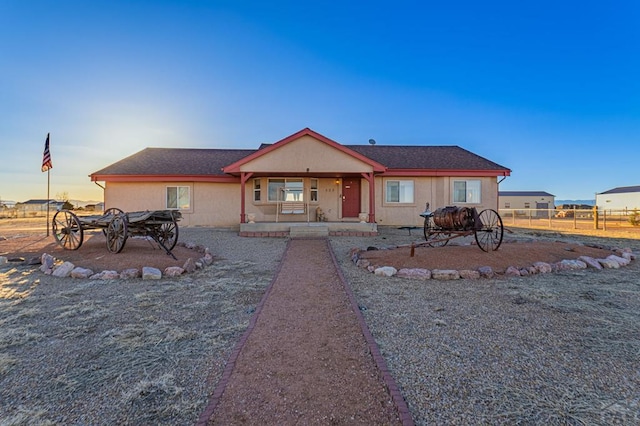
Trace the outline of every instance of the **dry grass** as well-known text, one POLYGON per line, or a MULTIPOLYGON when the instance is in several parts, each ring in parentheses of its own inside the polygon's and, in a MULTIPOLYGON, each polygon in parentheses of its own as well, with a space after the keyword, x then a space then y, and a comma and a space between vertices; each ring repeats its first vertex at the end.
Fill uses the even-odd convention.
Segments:
POLYGON ((178 278, 158 281, 98 281, 63 279, 46 276, 27 267, 14 267, 0 270, 0 401, 0 425, 45 424, 194 424, 207 402, 209 393, 213 388, 236 341, 246 328, 253 312, 272 276, 272 271, 248 261, 220 260, 209 269, 178 278))
MULTIPOLYGON (((635 425, 640 422, 640 302, 639 260, 622 269, 601 271, 583 270, 507 279, 441 282, 383 278, 362 272, 349 264, 347 247, 335 245, 347 276, 355 292, 368 324, 408 403, 417 424, 454 424, 635 425)), ((631 247, 640 254, 640 239, 610 239, 534 231, 528 231, 516 236, 581 241, 615 247, 631 247)), ((394 236, 386 235, 384 244, 395 245, 394 236)))
MULTIPOLYGON (((406 231, 373 239, 336 238, 334 248, 377 342, 418 424, 637 424, 640 420, 640 281, 640 260, 621 270, 579 271, 511 279, 427 283, 377 277, 352 265, 348 257, 349 248, 407 242, 406 231)), ((284 245, 279 240, 243 239, 242 246, 227 252, 205 271, 173 279, 94 282, 86 280, 59 279, 43 275, 34 268, 10 267, 0 271, 0 425, 55 424, 195 424, 220 376, 229 355, 271 279, 284 245), (250 261, 252 248, 270 256, 266 261, 250 261)), ((640 240, 615 240, 575 236, 583 241, 633 247, 640 254, 640 240)), ((236 240, 221 233, 211 247, 229 247, 236 240)), ((567 238, 560 234, 536 231, 524 237, 567 238)))

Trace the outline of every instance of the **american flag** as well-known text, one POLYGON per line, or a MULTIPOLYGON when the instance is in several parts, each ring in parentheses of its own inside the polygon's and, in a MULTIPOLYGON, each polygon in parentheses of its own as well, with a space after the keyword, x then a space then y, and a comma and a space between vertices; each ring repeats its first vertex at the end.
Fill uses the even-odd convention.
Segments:
POLYGON ((43 157, 42 168, 41 167, 42 172, 43 172, 47 171, 53 167, 52 164, 50 152, 49 147, 49 142, 50 138, 48 133, 47 135, 43 157))

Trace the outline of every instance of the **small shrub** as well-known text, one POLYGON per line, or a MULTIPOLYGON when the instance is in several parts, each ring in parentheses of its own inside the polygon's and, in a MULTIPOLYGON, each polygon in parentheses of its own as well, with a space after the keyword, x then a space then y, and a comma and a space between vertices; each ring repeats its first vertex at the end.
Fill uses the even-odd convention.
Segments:
POLYGON ((629 223, 633 226, 640 226, 640 212, 638 209, 634 209, 629 215, 628 220, 629 223))

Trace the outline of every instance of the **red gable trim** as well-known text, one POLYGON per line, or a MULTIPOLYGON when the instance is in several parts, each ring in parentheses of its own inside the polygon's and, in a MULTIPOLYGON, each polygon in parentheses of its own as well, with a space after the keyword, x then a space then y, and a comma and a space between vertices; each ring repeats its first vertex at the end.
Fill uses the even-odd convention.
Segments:
POLYGON ((237 183, 241 181, 238 177, 228 176, 217 176, 195 175, 90 175, 92 181, 117 182, 189 182, 207 182, 230 183, 237 183))
POLYGON ((241 166, 259 157, 275 150, 303 136, 310 136, 340 151, 365 163, 371 166, 374 172, 384 172, 387 167, 366 157, 308 128, 305 128, 285 138, 242 159, 223 168, 223 172, 228 173, 239 173, 241 166))
POLYGON ((510 176, 510 170, 475 170, 453 169, 432 169, 430 170, 426 169, 422 170, 410 169, 389 169, 378 176, 385 176, 383 177, 392 176, 404 176, 408 177, 434 176, 444 177, 451 176, 455 177, 464 176, 482 177, 493 176, 510 176))

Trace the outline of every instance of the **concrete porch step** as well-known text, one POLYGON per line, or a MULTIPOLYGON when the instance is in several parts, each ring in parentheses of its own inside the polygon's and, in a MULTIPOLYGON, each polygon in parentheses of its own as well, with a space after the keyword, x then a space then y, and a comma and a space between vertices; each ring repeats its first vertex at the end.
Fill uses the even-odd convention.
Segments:
POLYGON ((299 238, 322 237, 328 237, 329 233, 329 227, 321 225, 294 225, 290 227, 289 234, 290 238, 299 238))

